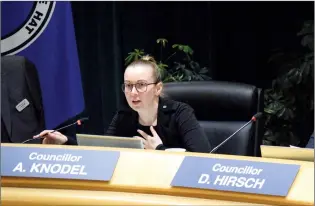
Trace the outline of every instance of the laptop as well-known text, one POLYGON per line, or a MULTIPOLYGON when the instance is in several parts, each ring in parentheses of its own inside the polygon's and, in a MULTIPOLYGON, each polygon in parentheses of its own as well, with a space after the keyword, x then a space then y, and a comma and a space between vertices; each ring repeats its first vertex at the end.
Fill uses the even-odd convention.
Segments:
POLYGON ((90 146, 107 147, 126 148, 143 149, 145 149, 141 140, 135 138, 125 137, 107 136, 97 135, 81 134, 77 134, 77 141, 79 146, 90 146))
POLYGON ((294 160, 303 161, 314 161, 314 149, 308 148, 288 147, 274 146, 262 145, 260 146, 261 150, 261 153, 263 158, 267 158, 284 159, 294 160))

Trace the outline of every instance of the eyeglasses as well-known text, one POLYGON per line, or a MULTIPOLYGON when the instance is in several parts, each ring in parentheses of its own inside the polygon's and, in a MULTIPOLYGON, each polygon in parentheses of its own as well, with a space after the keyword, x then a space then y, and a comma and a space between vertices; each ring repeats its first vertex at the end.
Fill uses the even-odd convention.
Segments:
POLYGON ((122 84, 122 91, 125 92, 131 92, 134 86, 135 86, 136 90, 140 93, 146 92, 147 90, 147 86, 150 85, 155 84, 157 83, 152 83, 140 82, 135 83, 137 84, 126 83, 122 84))

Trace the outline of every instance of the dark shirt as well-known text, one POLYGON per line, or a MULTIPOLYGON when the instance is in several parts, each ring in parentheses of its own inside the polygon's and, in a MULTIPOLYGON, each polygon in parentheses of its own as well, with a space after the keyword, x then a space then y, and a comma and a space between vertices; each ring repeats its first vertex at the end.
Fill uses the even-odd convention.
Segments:
MULTIPOLYGON (((167 148, 184 148, 188 151, 195 152, 202 152, 209 153, 211 150, 211 145, 204 131, 199 124, 194 114, 194 110, 189 105, 184 103, 162 98, 160 98, 158 110, 157 125, 155 129, 164 144, 159 146, 155 149, 164 150, 167 148)), ((138 124, 138 113, 128 107, 118 110, 107 130, 106 135, 125 137, 142 136, 137 131, 137 129, 142 129, 150 135, 152 135, 149 128, 138 124)))

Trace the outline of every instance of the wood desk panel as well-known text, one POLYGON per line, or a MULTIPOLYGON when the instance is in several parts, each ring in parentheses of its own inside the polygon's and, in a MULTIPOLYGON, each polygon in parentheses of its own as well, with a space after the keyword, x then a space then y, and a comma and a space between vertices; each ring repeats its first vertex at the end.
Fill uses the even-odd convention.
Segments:
MULTIPOLYGON (((71 149, 90 150, 105 150, 120 151, 121 155, 115 170, 111 182, 106 182, 75 180, 44 179, 36 178, 24 178, 2 177, 2 186, 9 187, 49 188, 62 189, 91 190, 129 192, 147 194, 157 194, 187 197, 195 197, 207 199, 215 199, 233 201, 277 205, 314 205, 314 163, 310 162, 284 160, 276 159, 223 155, 194 153, 187 152, 183 153, 160 151, 152 151, 132 149, 110 148, 89 147, 67 146, 70 150, 71 149), (185 188, 174 188, 170 186, 172 180, 174 176, 185 156, 192 156, 220 158, 257 161, 260 162, 271 162, 293 164, 298 164, 302 166, 291 188, 287 197, 280 197, 232 192, 185 188)), ((22 145, 28 147, 47 147, 52 148, 65 146, 47 145, 22 145)), ((22 146, 13 144, 9 146, 22 146)), ((102 161, 101 157, 96 161, 102 161)), ((285 175, 285 170, 282 174, 285 175)))
POLYGON ((162 195, 143 194, 118 192, 98 191, 76 190, 46 189, 21 188, 5 187, 0 190, 3 196, 1 200, 1 205, 6 206, 82 206, 92 206, 115 205, 187 205, 204 205, 241 206, 263 206, 260 204, 255 204, 225 201, 204 199, 181 197, 177 197, 162 195))

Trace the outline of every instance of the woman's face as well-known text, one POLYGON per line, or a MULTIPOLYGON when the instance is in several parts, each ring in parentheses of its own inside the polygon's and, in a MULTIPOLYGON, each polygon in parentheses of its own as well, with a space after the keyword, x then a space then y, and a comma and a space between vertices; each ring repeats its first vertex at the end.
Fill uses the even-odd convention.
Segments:
POLYGON ((127 67, 127 68, 124 74, 124 83, 123 88, 125 95, 127 101, 129 105, 133 110, 137 111, 148 108, 152 105, 154 101, 160 94, 162 87, 161 83, 156 84, 153 73, 153 68, 149 65, 144 65, 138 64, 140 65, 134 65, 127 67))

